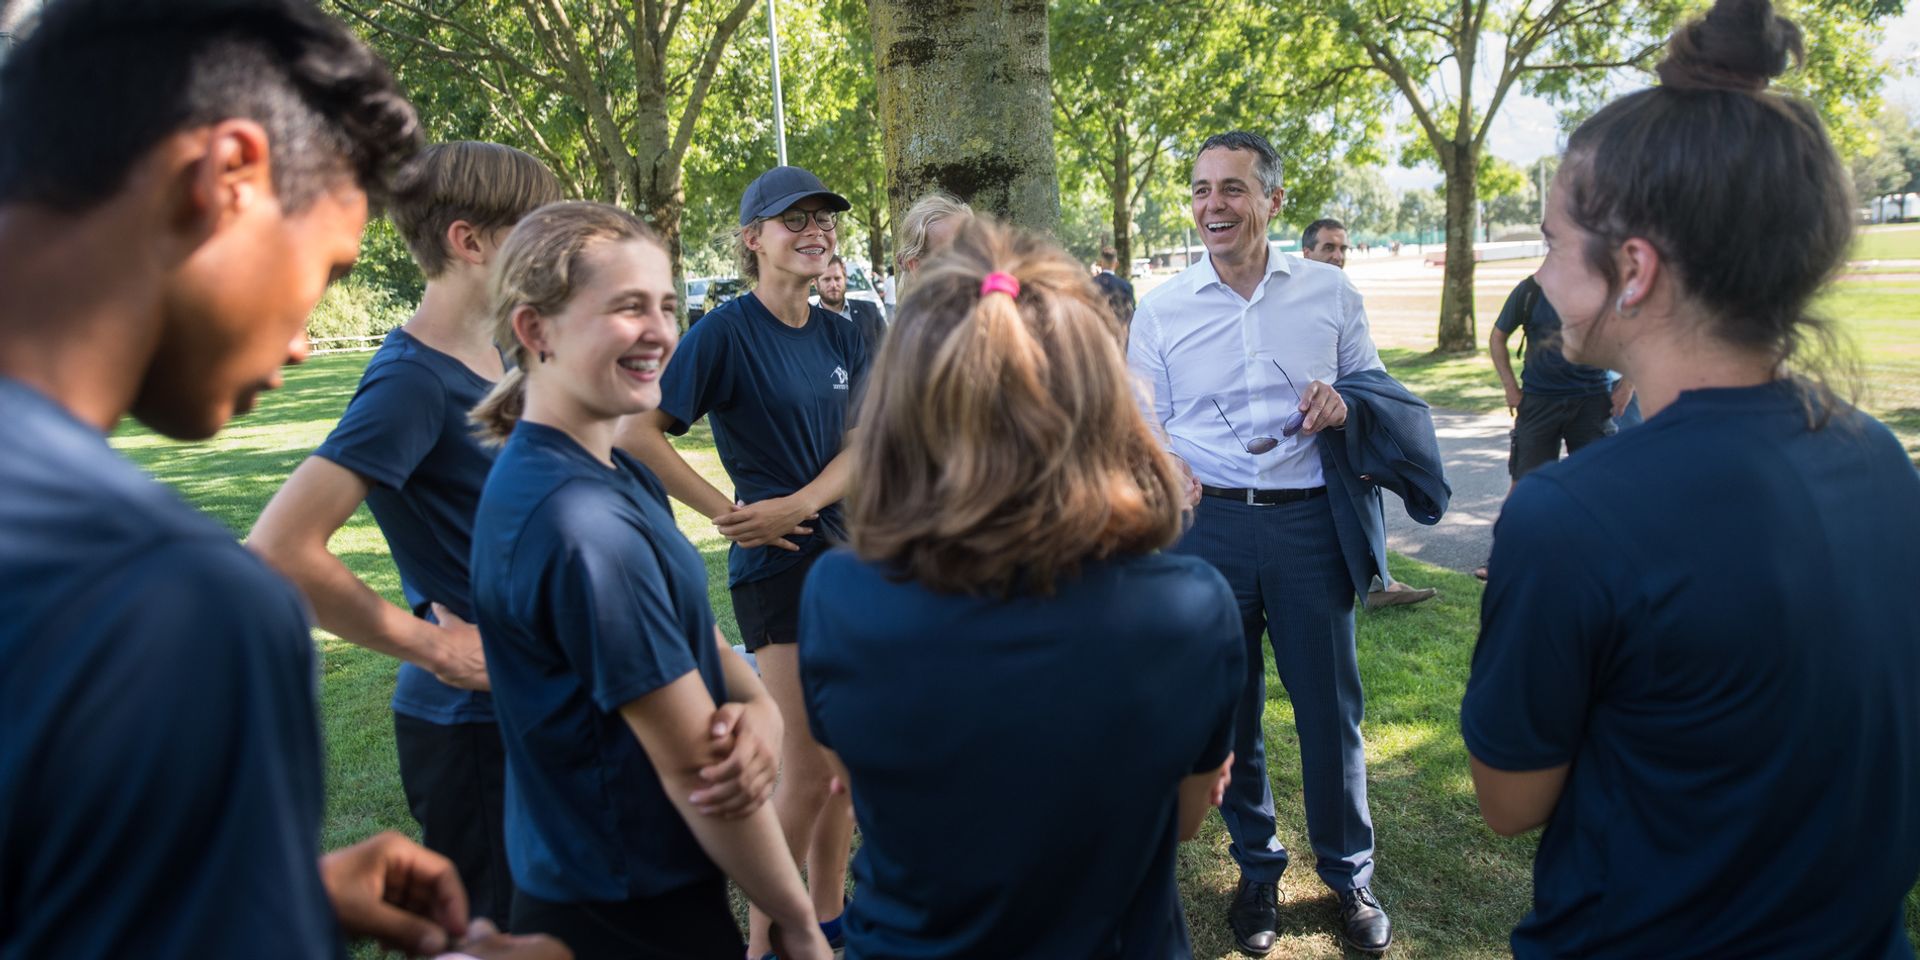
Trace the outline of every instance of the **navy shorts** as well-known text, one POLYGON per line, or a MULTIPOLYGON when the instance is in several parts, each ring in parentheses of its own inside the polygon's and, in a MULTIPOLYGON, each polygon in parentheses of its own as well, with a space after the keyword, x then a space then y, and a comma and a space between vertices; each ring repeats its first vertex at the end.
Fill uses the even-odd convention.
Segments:
POLYGON ((1569 455, 1592 442, 1615 433, 1616 429, 1611 416, 1611 396, 1605 393, 1566 397, 1524 393, 1510 435, 1509 473, 1514 482, 1536 468, 1558 460, 1563 441, 1569 455))
POLYGON ((816 551, 794 565, 768 577, 736 585, 731 590, 735 617, 746 649, 751 653, 771 644, 797 643, 800 597, 806 576, 822 552, 816 551))

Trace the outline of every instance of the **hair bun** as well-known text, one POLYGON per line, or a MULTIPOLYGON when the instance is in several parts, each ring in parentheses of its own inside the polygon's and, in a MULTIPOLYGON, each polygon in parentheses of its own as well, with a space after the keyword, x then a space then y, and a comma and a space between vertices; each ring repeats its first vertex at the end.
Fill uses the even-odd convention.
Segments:
POLYGON ((1784 72, 1791 62, 1798 63, 1804 56, 1803 33, 1796 23, 1775 14, 1770 0, 1718 0, 1706 14, 1685 24, 1673 34, 1657 72, 1663 86, 1674 89, 1758 92, 1765 89, 1771 79, 1784 72))

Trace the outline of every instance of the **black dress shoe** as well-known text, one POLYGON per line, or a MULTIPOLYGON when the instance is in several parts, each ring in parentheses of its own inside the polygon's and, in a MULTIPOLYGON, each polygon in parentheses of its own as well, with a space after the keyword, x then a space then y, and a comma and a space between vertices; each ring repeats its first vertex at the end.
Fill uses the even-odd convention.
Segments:
POLYGON ((1278 919, 1278 886, 1276 882, 1253 881, 1242 876, 1228 912, 1228 922, 1238 949, 1252 956, 1265 957, 1272 949, 1275 942, 1278 919))
POLYGON ((1377 955, 1384 952, 1392 943, 1392 932, 1390 920, 1369 887, 1361 887, 1340 894, 1343 939, 1354 949, 1377 955))

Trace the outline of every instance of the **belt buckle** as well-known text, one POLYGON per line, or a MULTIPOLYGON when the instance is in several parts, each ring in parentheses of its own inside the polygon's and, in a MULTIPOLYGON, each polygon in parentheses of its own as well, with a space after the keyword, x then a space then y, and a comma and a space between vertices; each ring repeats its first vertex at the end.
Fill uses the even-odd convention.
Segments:
POLYGON ((1253 488, 1249 488, 1245 490, 1245 501, 1247 505, 1260 505, 1257 500, 1257 490, 1253 488))

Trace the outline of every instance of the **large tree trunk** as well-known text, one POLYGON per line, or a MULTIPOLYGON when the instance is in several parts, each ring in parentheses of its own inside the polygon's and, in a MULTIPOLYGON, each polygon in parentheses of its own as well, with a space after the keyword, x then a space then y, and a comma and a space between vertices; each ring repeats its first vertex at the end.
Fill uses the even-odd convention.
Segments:
POLYGON ((1051 112, 1046 0, 868 0, 875 54, 881 123, 887 163, 890 218, 897 228, 904 210, 929 190, 944 189, 987 213, 1048 234, 1057 230, 1060 212, 1051 112))
POLYGON ((1474 213, 1477 201, 1476 180, 1479 151, 1463 148, 1453 152, 1453 163, 1445 165, 1446 211, 1445 232, 1446 252, 1441 307, 1438 330, 1438 351, 1443 352, 1470 352, 1477 349, 1474 294, 1474 213))

